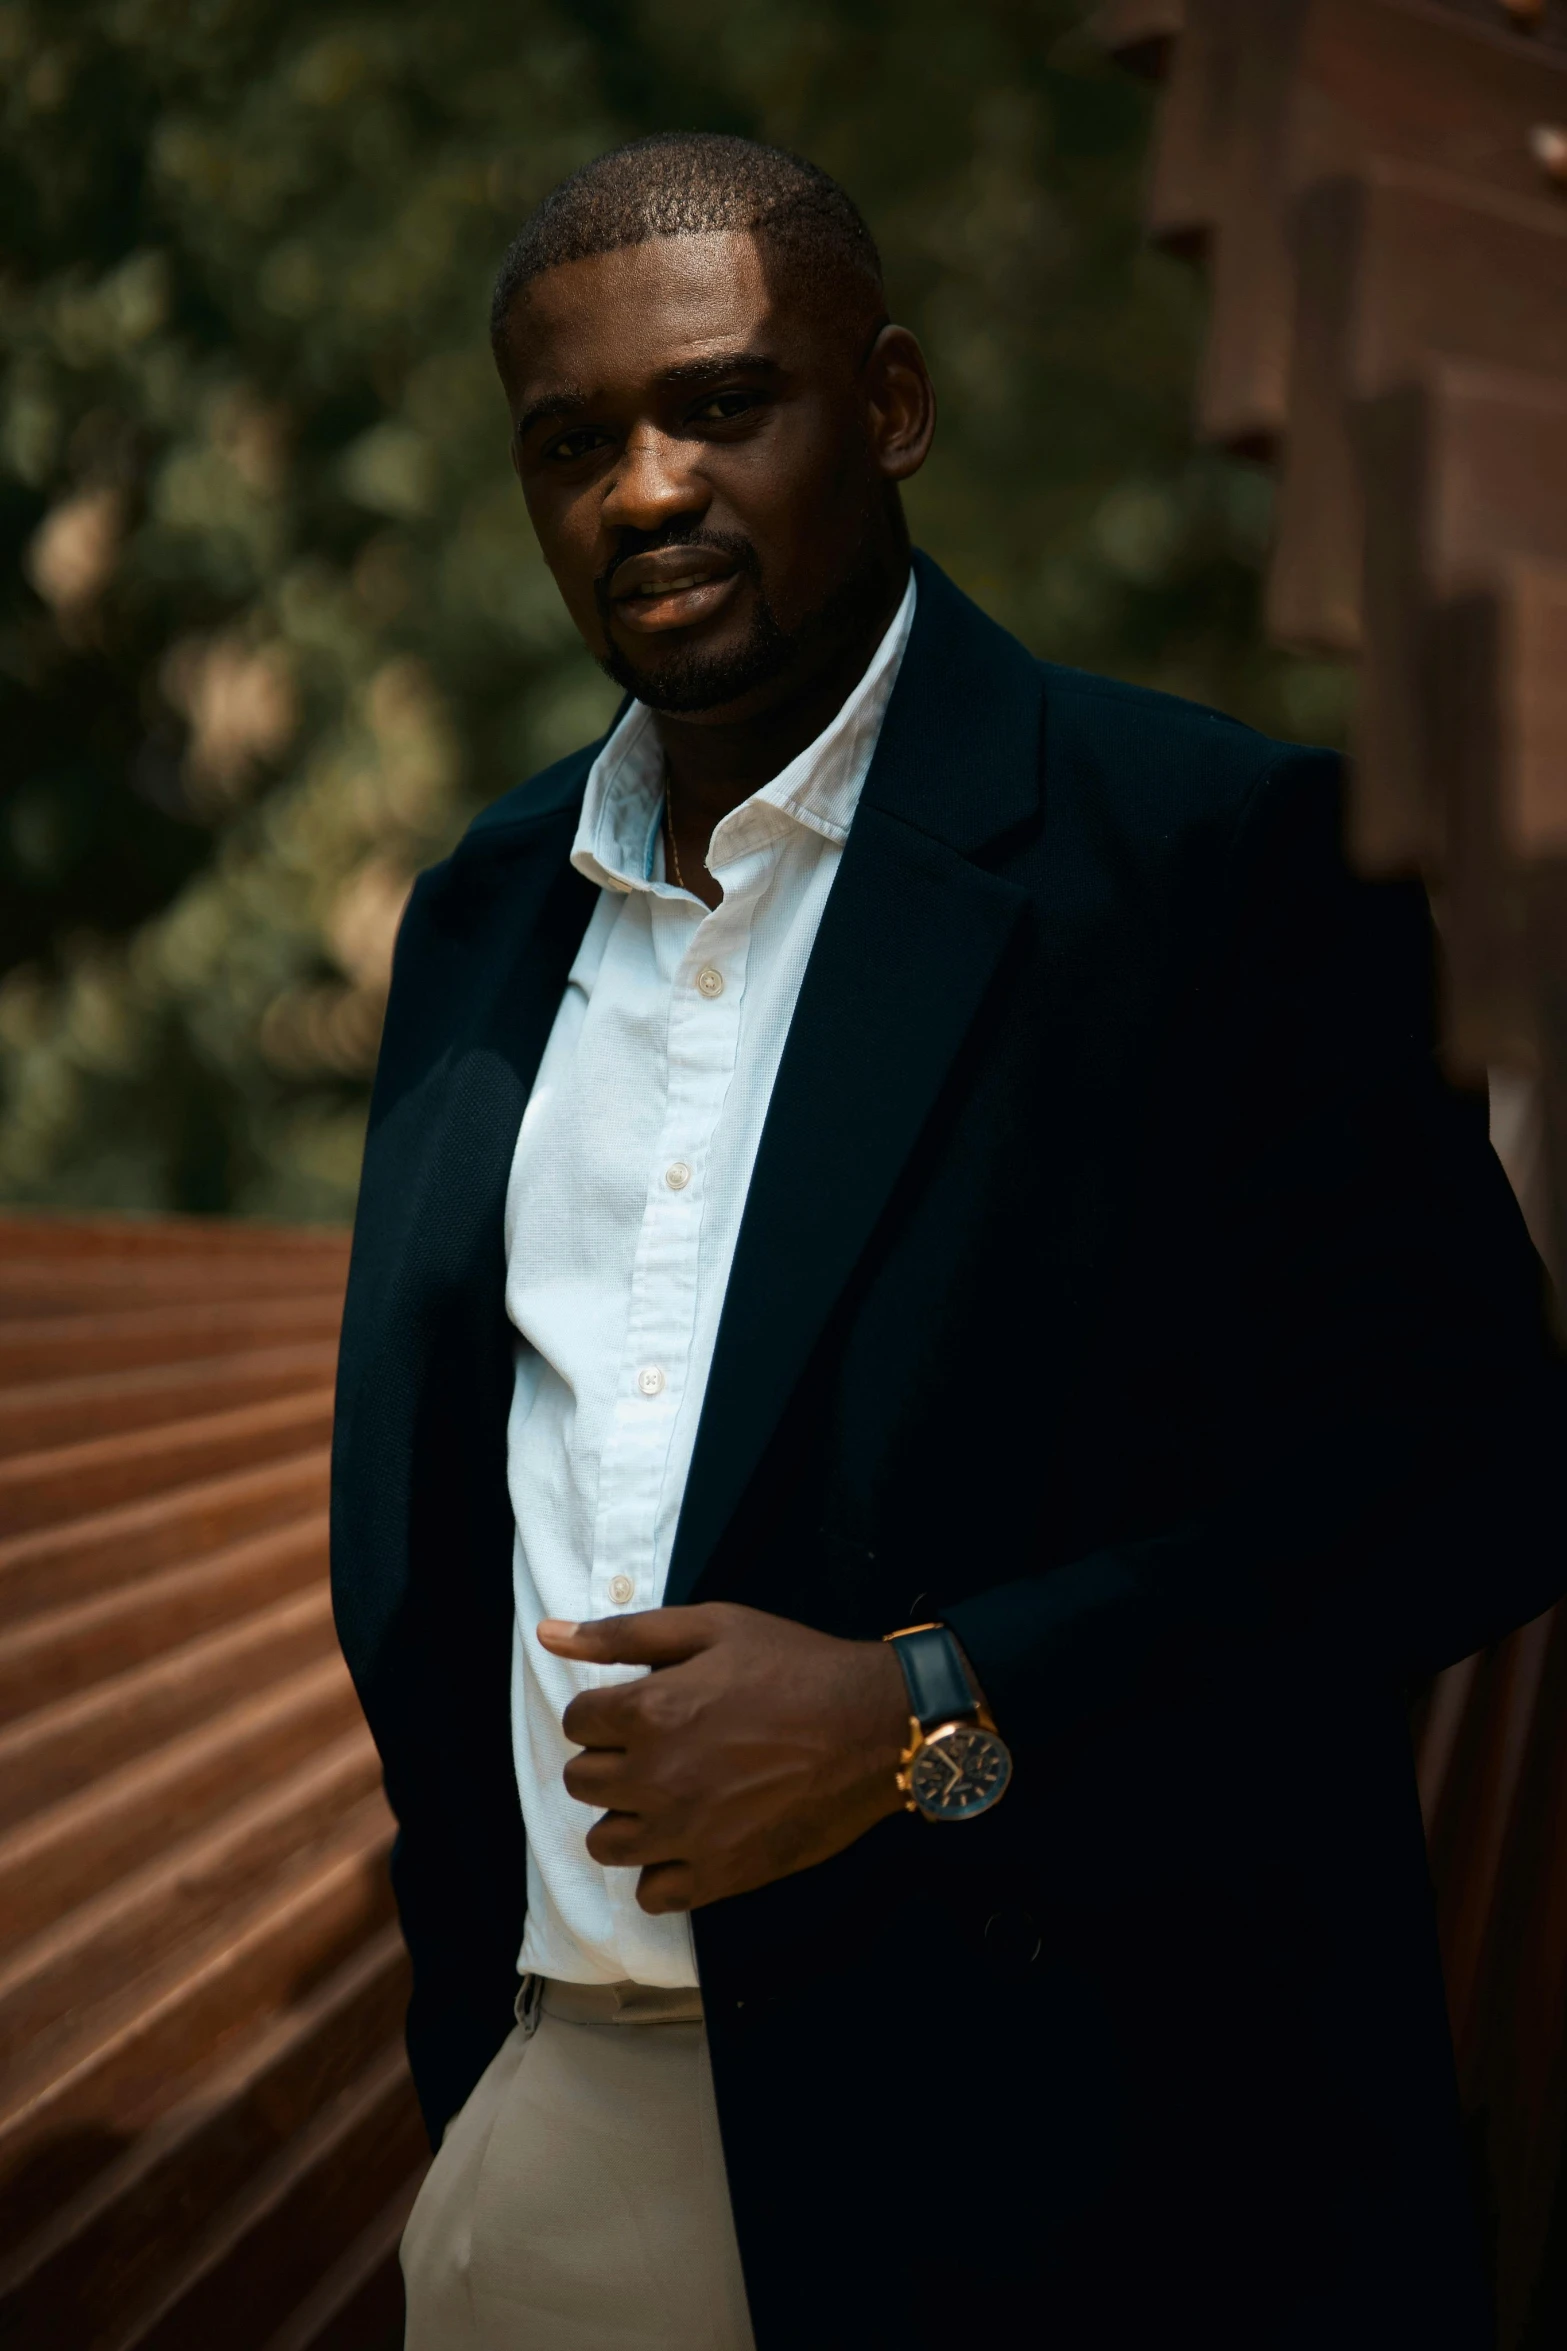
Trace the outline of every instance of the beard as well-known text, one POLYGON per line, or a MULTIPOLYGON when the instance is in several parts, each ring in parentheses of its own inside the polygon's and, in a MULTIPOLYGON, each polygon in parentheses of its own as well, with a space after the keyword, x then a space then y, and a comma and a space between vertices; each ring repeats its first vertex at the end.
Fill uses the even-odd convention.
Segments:
POLYGON ((763 585, 759 560, 751 542, 735 535, 676 526, 654 533, 625 533, 614 559, 595 580, 595 597, 609 650, 600 660, 601 669, 624 691, 655 710, 674 716, 719 709, 757 691, 797 665, 808 666, 819 645, 836 645, 855 628, 876 599, 878 579, 870 532, 866 531, 849 572, 819 608, 788 629, 780 623, 763 585), (719 652, 685 647, 661 661, 655 671, 645 671, 615 645, 609 627, 614 607, 608 587, 614 572, 629 556, 668 546, 700 547, 723 553, 754 586, 752 622, 742 641, 719 652))

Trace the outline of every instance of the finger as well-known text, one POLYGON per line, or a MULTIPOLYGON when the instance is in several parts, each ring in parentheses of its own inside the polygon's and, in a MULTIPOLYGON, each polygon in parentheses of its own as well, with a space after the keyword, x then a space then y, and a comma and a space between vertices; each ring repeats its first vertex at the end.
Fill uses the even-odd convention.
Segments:
POLYGON ((688 1911, 696 1906, 696 1880, 694 1871, 689 1863, 677 1859, 650 1864, 642 1869, 637 1888, 638 1905, 652 1915, 688 1911))
POLYGON ((585 1663, 660 1666, 686 1660, 711 1645, 715 1631, 707 1610, 700 1606, 652 1610, 576 1623, 544 1618, 536 1629, 539 1642, 553 1655, 585 1663))
POLYGON ((590 1828, 585 1839, 586 1851, 595 1862, 608 1867, 638 1867, 653 1863, 667 1863, 679 1857, 673 1839, 660 1826, 637 1814, 614 1811, 606 1813, 590 1828))
POLYGON ((589 1749, 571 1759, 564 1768, 562 1777, 567 1793, 577 1801, 608 1811, 637 1812, 641 1810, 633 1777, 623 1753, 617 1750, 589 1749))
POLYGON ((582 1693, 572 1700, 562 1716, 562 1729, 569 1741, 584 1748, 622 1751, 628 1744, 636 1724, 636 1710, 626 1702, 638 1685, 632 1684, 606 1690, 582 1693))

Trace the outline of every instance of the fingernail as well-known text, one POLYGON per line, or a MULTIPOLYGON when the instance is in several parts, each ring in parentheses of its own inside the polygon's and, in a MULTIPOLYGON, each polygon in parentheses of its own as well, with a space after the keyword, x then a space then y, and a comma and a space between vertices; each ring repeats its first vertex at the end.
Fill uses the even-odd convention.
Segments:
POLYGON ((575 1638, 581 1629, 578 1623, 564 1620, 544 1619, 539 1623, 538 1632, 541 1638, 547 1634, 557 1638, 568 1639, 575 1638))

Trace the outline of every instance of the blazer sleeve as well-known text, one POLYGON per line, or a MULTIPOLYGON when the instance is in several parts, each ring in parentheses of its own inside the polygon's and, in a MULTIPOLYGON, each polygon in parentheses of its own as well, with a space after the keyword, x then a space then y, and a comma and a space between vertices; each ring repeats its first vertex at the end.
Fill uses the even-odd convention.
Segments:
POLYGON ((1561 1478, 1567 1435, 1567 1371, 1552 1332, 1548 1287, 1487 1134, 1485 1103, 1448 1085, 1438 1059, 1434 944, 1424 892, 1415 882, 1369 884, 1350 874, 1341 849, 1339 764, 1325 753, 1288 753, 1274 763, 1249 795, 1232 844, 1221 942, 1207 979, 1202 1023, 1219 1073, 1213 1167, 1222 1202, 1211 1288, 1225 1327, 1224 1374, 1233 1426, 1246 1432, 1236 1469, 1188 1520, 979 1592, 947 1610, 1003 1729, 1016 1743, 1059 1736, 1129 1703, 1203 1649, 1249 1641, 1329 1644, 1387 1677, 1413 1678, 1500 1637, 1551 1605, 1567 1586, 1567 1512, 1561 1478))

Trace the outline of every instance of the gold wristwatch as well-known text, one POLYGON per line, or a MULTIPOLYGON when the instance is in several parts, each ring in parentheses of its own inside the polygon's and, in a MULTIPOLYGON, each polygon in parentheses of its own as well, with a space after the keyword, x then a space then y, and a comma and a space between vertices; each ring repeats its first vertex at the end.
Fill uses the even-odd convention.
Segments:
POLYGON ((904 1676, 910 1702, 910 1741, 899 1762, 898 1785, 908 1809, 936 1822, 970 1819, 991 1808, 1005 1792, 1012 1775, 1012 1757, 981 1697, 974 1690, 960 1645, 947 1626, 932 1624, 906 1628, 885 1636, 896 1652, 904 1676))

